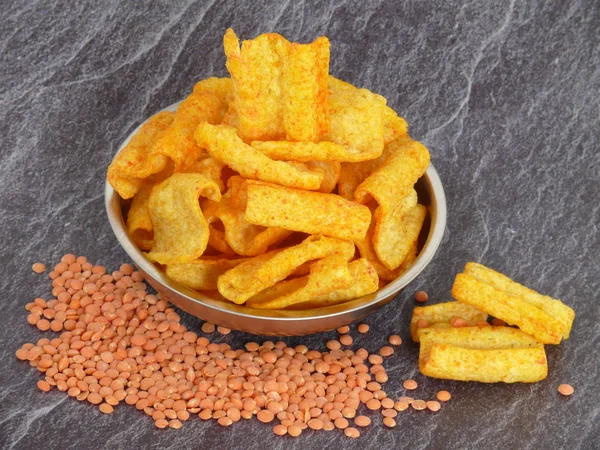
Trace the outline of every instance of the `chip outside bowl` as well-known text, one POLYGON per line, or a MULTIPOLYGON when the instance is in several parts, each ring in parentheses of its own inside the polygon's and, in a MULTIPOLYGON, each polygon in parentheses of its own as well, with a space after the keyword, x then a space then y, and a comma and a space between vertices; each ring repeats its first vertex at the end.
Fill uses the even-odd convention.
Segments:
MULTIPOLYGON (((308 310, 286 311, 275 311, 254 309, 232 303, 215 300, 171 280, 158 268, 148 261, 131 240, 127 233, 121 206, 121 199, 107 181, 105 185, 105 205, 110 225, 120 244, 150 285, 164 298, 185 311, 207 321, 229 328, 254 334, 284 336, 302 335, 331 330, 362 319, 389 302, 422 271, 432 260, 441 242, 445 229, 447 215, 445 193, 440 179, 434 167, 430 165, 423 177, 416 183, 420 202, 428 207, 429 229, 420 252, 412 266, 399 277, 375 293, 344 303, 327 307, 308 310)), ((122 143, 119 152, 137 131, 139 127, 122 143)), ((176 103, 164 109, 174 111, 180 103, 176 103)))

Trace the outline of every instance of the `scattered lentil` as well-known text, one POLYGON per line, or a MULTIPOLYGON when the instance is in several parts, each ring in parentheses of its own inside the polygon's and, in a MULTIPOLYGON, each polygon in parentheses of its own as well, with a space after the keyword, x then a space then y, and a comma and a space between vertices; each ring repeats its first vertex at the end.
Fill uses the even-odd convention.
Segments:
POLYGON ((423 303, 427 301, 428 300, 428 296, 427 292, 423 291, 417 291, 415 294, 415 300, 420 303, 423 303))
POLYGON ((371 420, 369 417, 362 415, 355 417, 354 421, 356 425, 361 427, 365 427, 371 424, 371 420))
POLYGON ((560 384, 558 387, 558 392, 564 396, 569 396, 573 394, 574 393, 574 389, 571 385, 567 384, 560 384))
POLYGON ((388 346, 384 346, 380 348, 379 353, 382 356, 387 357, 391 356, 394 352, 394 350, 392 347, 388 346))
POLYGON ((353 438, 357 438, 360 436, 360 432, 357 428, 351 427, 347 427, 349 428, 344 429, 344 434, 348 437, 353 438))
POLYGON ((110 414, 114 412, 114 408, 108 403, 102 403, 101 405, 100 403, 99 409, 102 413, 106 414, 110 414))
POLYGON ((395 403, 394 404, 394 409, 398 411, 405 411, 411 405, 408 403, 399 401, 395 403))
POLYGON ((359 325, 358 326, 358 331, 363 334, 368 332, 370 327, 369 326, 368 324, 363 323, 359 325))
POLYGON ((388 408, 386 409, 393 408, 394 406, 394 402, 391 398, 387 397, 389 398, 383 398, 385 399, 381 400, 381 406, 384 408, 388 408))
POLYGON ((32 265, 32 269, 35 273, 39 274, 43 273, 46 269, 46 267, 44 264, 40 263, 35 263, 32 265))
POLYGON ((383 421, 384 425, 390 428, 392 428, 396 426, 396 422, 394 418, 390 417, 384 417, 383 421))
POLYGON ((427 401, 426 404, 427 408, 432 411, 435 412, 439 411, 441 407, 440 403, 437 401, 433 401, 433 400, 431 401, 427 401))
POLYGON ((287 427, 281 424, 280 424, 273 427, 273 431, 276 435, 281 436, 285 435, 288 431, 287 427))
POLYGON ((398 335, 391 335, 388 339, 388 340, 391 345, 398 346, 402 344, 402 340, 400 336, 398 335))
POLYGON ((290 426, 289 426, 287 430, 288 434, 293 437, 297 437, 302 433, 302 429, 300 425, 294 424, 290 426))
POLYGON ((416 410, 422 410, 426 409, 427 405, 425 401, 423 400, 414 400, 411 404, 412 408, 416 410))
POLYGON ((410 379, 403 381, 403 387, 408 390, 413 390, 417 388, 418 386, 417 382, 414 380, 410 379))
POLYGON ((345 335, 340 336, 339 340, 342 345, 348 346, 352 344, 353 343, 353 339, 352 338, 349 334, 345 334, 345 335))
POLYGON ((440 401, 445 402, 450 400, 451 396, 451 395, 448 391, 442 390, 436 394, 436 398, 440 401))
POLYGON ((214 324, 209 322, 206 322, 202 324, 201 328, 202 332, 207 333, 211 333, 215 331, 215 326, 214 324))

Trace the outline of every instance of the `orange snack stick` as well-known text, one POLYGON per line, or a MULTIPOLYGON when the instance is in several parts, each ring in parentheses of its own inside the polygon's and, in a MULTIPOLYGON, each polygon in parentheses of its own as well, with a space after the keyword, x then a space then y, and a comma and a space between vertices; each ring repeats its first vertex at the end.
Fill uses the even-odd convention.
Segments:
POLYGON ((543 343, 550 344, 559 344, 566 330, 565 323, 551 316, 533 304, 490 285, 466 273, 461 273, 456 276, 452 291, 452 296, 461 302, 468 304, 504 321, 510 325, 516 325, 524 332, 530 334, 543 343))
POLYGON ((289 230, 298 231, 310 234, 320 234, 353 241, 362 239, 365 235, 369 226, 371 214, 369 208, 344 199, 336 195, 310 192, 252 181, 248 181, 248 197, 245 218, 248 222, 258 225, 282 227, 289 230))
POLYGON ((223 274, 218 281, 218 290, 225 297, 235 303, 241 304, 258 293, 284 279, 295 271, 297 267, 308 261, 319 259, 334 253, 342 253, 348 262, 354 255, 354 245, 350 242, 322 236, 309 236, 301 244, 281 250, 276 250, 250 259, 223 274))
POLYGON ((315 190, 319 189, 323 180, 323 173, 312 171, 305 166, 297 163, 292 165, 282 161, 276 161, 271 159, 252 147, 244 143, 238 136, 235 128, 224 125, 217 126, 206 123, 199 125, 195 133, 196 140, 200 146, 207 149, 211 156, 223 162, 244 177, 310 190, 315 190))
POLYGON ((547 314, 560 321, 564 326, 563 338, 568 339, 575 315, 574 310, 559 300, 540 294, 535 291, 515 282, 508 277, 498 272, 477 263, 470 262, 465 265, 464 272, 493 287, 514 296, 518 297, 524 301, 542 310, 547 314))

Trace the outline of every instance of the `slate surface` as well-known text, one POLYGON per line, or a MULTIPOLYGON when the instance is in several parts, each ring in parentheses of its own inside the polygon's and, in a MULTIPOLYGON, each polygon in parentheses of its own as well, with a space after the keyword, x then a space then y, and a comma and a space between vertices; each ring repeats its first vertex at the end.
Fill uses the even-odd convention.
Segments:
MULTIPOLYGON (((0 36, 0 289, 4 304, 0 319, 0 448, 247 448, 530 448, 599 448, 600 426, 598 405, 600 324, 598 306, 600 247, 600 128, 598 94, 600 90, 600 5, 594 0, 562 2, 507 1, 315 2, 197 2, 35 1, 1 3, 0 36), (408 120, 412 136, 424 142, 445 185, 450 218, 438 257, 396 300, 367 319, 373 331, 356 343, 375 351, 392 331, 399 331, 406 343, 387 363, 391 379, 386 388, 390 395, 401 395, 401 381, 412 376, 420 382, 419 395, 430 399, 441 387, 450 390, 454 397, 438 414, 402 412, 396 430, 385 429, 379 419, 354 442, 339 432, 305 433, 297 439, 275 437, 270 428, 254 420, 223 429, 213 422, 189 420, 180 431, 158 431, 147 417, 129 407, 121 407, 110 417, 57 391, 43 395, 34 386, 40 375, 13 356, 21 343, 38 339, 41 333, 27 325, 23 305, 37 296, 50 297, 46 277, 34 275, 29 268, 37 260, 51 264, 69 250, 113 268, 127 258, 110 231, 103 207, 104 172, 119 144, 145 117, 185 96, 198 79, 226 73, 220 39, 229 25, 244 39, 269 31, 281 32, 291 40, 305 42, 325 33, 332 42, 331 73, 386 96, 390 105, 408 120), (427 379, 417 373, 417 347, 408 341, 408 325, 415 290, 426 288, 434 301, 448 300, 453 277, 469 259, 485 263, 542 292, 565 300, 578 314, 571 339, 557 347, 547 347, 550 369, 548 380, 532 385, 481 385, 427 379), (566 381, 577 389, 573 398, 560 398, 555 387, 566 381)), ((224 340, 237 347, 252 337, 234 332, 224 340)), ((319 348, 334 332, 301 340, 319 348)), ((186 324, 199 328, 200 321, 184 314, 186 324)))

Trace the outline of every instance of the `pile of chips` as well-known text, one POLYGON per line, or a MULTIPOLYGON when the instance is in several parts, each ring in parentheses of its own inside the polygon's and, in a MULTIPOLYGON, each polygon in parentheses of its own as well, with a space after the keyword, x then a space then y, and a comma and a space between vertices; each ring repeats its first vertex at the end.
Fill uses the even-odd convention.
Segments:
POLYGON ((419 237, 428 209, 419 203, 414 186, 430 164, 428 149, 408 136, 406 122, 386 105, 386 98, 329 76, 329 40, 322 36, 310 44, 291 43, 278 34, 265 34, 241 44, 230 28, 223 39, 230 78, 210 78, 199 82, 174 113, 165 111, 150 117, 116 157, 108 169, 108 181, 128 205, 127 228, 134 243, 173 280, 214 298, 263 309, 314 308, 340 303, 370 294, 406 271, 417 257, 419 237))

